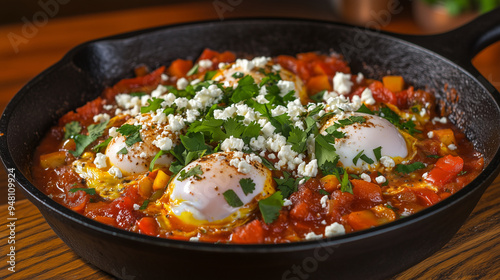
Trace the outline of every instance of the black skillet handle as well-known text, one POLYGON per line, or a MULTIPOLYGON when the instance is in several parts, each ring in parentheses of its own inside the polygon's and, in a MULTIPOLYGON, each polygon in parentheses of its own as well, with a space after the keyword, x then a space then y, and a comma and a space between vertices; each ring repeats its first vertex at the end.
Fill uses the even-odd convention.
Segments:
POLYGON ((420 36, 410 35, 396 35, 397 37, 416 44, 435 52, 441 55, 455 63, 469 70, 473 69, 471 60, 475 55, 488 46, 500 40, 500 7, 494 10, 482 15, 465 25, 451 31, 441 34, 420 36))

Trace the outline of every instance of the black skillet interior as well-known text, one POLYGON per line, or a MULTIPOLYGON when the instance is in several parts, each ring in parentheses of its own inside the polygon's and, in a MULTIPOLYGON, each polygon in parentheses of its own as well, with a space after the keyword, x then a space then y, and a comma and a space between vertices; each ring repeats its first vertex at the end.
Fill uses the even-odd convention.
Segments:
MULTIPOLYGON (((154 276, 162 270, 146 264, 138 256, 148 256, 137 247, 149 250, 152 257, 168 260, 186 270, 184 275, 194 276, 202 273, 189 269, 167 254, 175 253, 180 258, 191 259, 196 252, 200 257, 217 259, 213 254, 235 264, 233 253, 245 253, 237 256, 262 269, 279 267, 284 269, 306 257, 313 249, 328 246, 346 254, 345 256, 373 266, 362 272, 347 264, 349 271, 336 267, 339 276, 362 278, 378 270, 377 277, 391 275, 417 262, 442 246, 460 226, 487 186, 498 173, 500 137, 500 115, 498 91, 488 91, 484 84, 455 64, 437 54, 389 35, 343 25, 312 21, 280 19, 242 20, 204 22, 136 32, 87 43, 75 48, 58 63, 35 78, 16 95, 3 113, 0 129, 4 134, 0 139, 2 158, 7 168, 16 167, 18 181, 30 200, 36 204, 59 236, 79 254, 106 271, 120 277, 120 268, 100 248, 108 241, 106 250, 113 251, 116 261, 137 275, 154 276), (427 88, 436 93, 450 114, 450 119, 461 127, 490 164, 484 173, 462 192, 446 202, 423 211, 411 218, 378 228, 354 234, 318 245, 308 243, 279 246, 239 246, 195 245, 146 237, 111 229, 84 218, 50 200, 31 184, 29 168, 34 148, 51 125, 66 112, 76 108, 97 97, 105 87, 132 75, 135 65, 144 64, 153 69, 161 65, 167 65, 176 58, 195 59, 205 47, 220 51, 227 50, 242 54, 271 56, 311 51, 340 53, 348 60, 354 73, 361 72, 368 77, 378 79, 387 74, 402 75, 406 82, 418 88, 427 88), (387 248, 392 250, 376 262, 360 257, 367 246, 372 247, 365 257, 377 255, 373 248, 398 243, 402 244, 409 240, 417 240, 422 232, 414 230, 407 225, 422 226, 431 215, 437 224, 459 203, 463 203, 456 219, 451 219, 439 227, 443 236, 422 244, 415 241, 413 254, 408 254, 402 249, 387 248), (446 99, 445 85, 457 90, 459 99, 446 99), (262 252, 268 253, 266 260, 276 260, 274 264, 258 262, 263 258, 262 252), (383 261, 400 257, 397 267, 383 261), (123 254, 136 254, 127 259, 123 254), (77 230, 82 237, 74 237, 77 230), (372 243, 363 243, 364 238, 372 243), (119 245, 122 241, 127 248, 119 245)), ((319 275, 329 275, 331 269, 327 265, 317 268, 319 275)), ((150 264, 161 266, 161 262, 151 260, 150 264)), ((244 278, 261 274, 253 271, 244 278)), ((431 232, 432 222, 424 227, 431 232)))

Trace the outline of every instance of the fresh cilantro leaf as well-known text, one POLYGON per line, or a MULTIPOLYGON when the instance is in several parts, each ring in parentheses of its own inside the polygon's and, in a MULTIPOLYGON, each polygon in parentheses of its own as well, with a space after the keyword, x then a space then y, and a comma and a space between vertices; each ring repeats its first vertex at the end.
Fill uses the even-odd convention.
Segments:
POLYGON ((228 136, 232 136, 236 138, 238 138, 242 135, 245 130, 245 126, 234 118, 229 118, 223 125, 225 129, 227 137, 228 136))
POLYGON ((369 158, 367 155, 363 154, 360 156, 360 160, 361 159, 367 163, 369 164, 373 164, 374 163, 373 159, 369 158))
POLYGON ((227 203, 232 207, 240 207, 244 205, 243 203, 234 191, 235 190, 229 189, 223 193, 223 195, 227 203))
POLYGON ((214 76, 219 72, 215 70, 213 71, 207 71, 205 74, 204 79, 205 81, 212 80, 214 76))
POLYGON ((170 171, 174 174, 176 174, 180 172, 184 167, 184 165, 180 163, 181 162, 177 160, 172 163, 171 164, 169 168, 169 172, 170 171))
POLYGON ((339 166, 337 168, 338 158, 337 156, 337 160, 333 162, 329 161, 327 161, 323 164, 320 167, 321 170, 323 175, 326 176, 326 175, 338 173, 339 166))
POLYGON ((380 146, 378 147, 374 149, 373 148, 373 152, 375 156, 377 161, 380 161, 381 156, 381 152, 382 146, 380 146))
POLYGON ((117 154, 128 154, 128 151, 126 147, 123 147, 122 149, 117 152, 117 154))
POLYGON ((189 76, 193 75, 197 73, 198 73, 199 68, 199 64, 195 64, 187 73, 186 75, 189 76))
POLYGON ((78 191, 83 191, 88 194, 91 195, 95 195, 96 193, 96 192, 95 188, 73 188, 69 190, 72 193, 74 193, 78 191))
POLYGON ((163 112, 166 116, 171 115, 169 114, 174 114, 175 112, 175 108, 173 107, 167 107, 169 108, 165 108, 163 112))
POLYGON ((257 138, 260 134, 260 130, 261 132, 262 128, 256 121, 252 121, 252 122, 247 125, 249 126, 246 126, 244 131, 242 135, 241 136, 242 139, 247 140, 249 140, 245 142, 250 142, 248 141, 252 138, 257 138))
POLYGON ((278 178, 274 178, 277 184, 277 188, 282 192, 283 197, 288 198, 290 195, 298 190, 298 184, 300 180, 301 179, 296 179, 292 178, 290 173, 286 172, 283 172, 283 179, 278 178))
POLYGON ((438 155, 428 155, 425 157, 433 158, 437 158, 438 159, 442 157, 438 155))
POLYGON ((325 90, 323 90, 319 92, 311 96, 310 95, 310 99, 311 99, 317 103, 323 102, 323 98, 324 94, 328 91, 325 90))
POLYGON ((165 151, 161 150, 155 155, 155 156, 150 163, 149 171, 153 171, 156 160, 165 153, 166 153, 165 151))
POLYGON ((235 72, 232 76, 233 78, 238 79, 243 77, 244 75, 244 73, 240 72, 235 72))
POLYGON ((463 170, 459 172, 457 176, 461 176, 466 174, 468 172, 464 170, 463 170))
POLYGON ((150 112, 157 112, 155 111, 161 108, 161 103, 164 102, 164 99, 153 97, 153 98, 148 100, 149 105, 144 107, 141 107, 141 114, 144 114, 150 112))
POLYGON ((118 127, 117 132, 121 133, 122 135, 126 137, 126 138, 125 142, 127 146, 131 146, 135 143, 143 141, 142 140, 140 133, 141 127, 140 125, 136 125, 124 124, 119 129, 118 127))
POLYGON ((245 195, 247 195, 251 193, 255 190, 255 184, 251 178, 242 178, 244 179, 240 179, 239 183, 245 195))
POLYGON ((191 133, 186 136, 184 135, 180 135, 181 142, 188 151, 201 151, 209 149, 209 148, 205 143, 203 133, 199 132, 197 133, 191 133))
POLYGON ((318 166, 321 168, 327 162, 335 162, 337 161, 339 156, 336 152, 335 147, 332 145, 335 143, 335 139, 331 137, 318 134, 315 139, 315 149, 316 157, 318 162, 318 166))
POLYGON ((100 137, 101 137, 109 121, 107 121, 102 123, 89 125, 87 129, 88 133, 88 135, 77 134, 78 135, 73 136, 74 142, 75 140, 76 147, 75 151, 69 151, 72 155, 76 157, 81 155, 85 149, 89 145, 100 137))
POLYGON ((92 151, 95 152, 95 153, 104 151, 110 142, 112 138, 113 137, 108 137, 106 140, 100 143, 92 148, 92 151))
POLYGON ((353 188, 352 184, 349 180, 348 177, 349 177, 347 172, 344 168, 344 171, 341 182, 341 191, 343 192, 347 192, 353 194, 353 188))
POLYGON ((79 122, 75 121, 73 121, 71 122, 66 124, 64 128, 64 138, 65 140, 71 138, 72 138, 80 133, 82 129, 79 122))
POLYGON ((147 207, 150 201, 147 199, 146 199, 140 207, 139 210, 145 210, 147 207))
POLYGON ((270 113, 269 114, 269 120, 271 123, 276 129, 275 128, 275 133, 282 133, 283 136, 288 137, 291 130, 292 125, 291 121, 287 113, 278 116, 272 117, 270 113))
POLYGON ((425 168, 425 165, 421 162, 413 162, 415 163, 407 164, 408 165, 401 164, 397 164, 395 170, 400 173, 408 174, 419 169, 421 169, 425 168))
POLYGON ((357 163, 359 159, 364 152, 364 150, 360 151, 352 160, 353 164, 356 165, 357 165, 357 163))
POLYGON ((329 127, 325 130, 325 131, 330 135, 334 137, 339 139, 344 138, 346 134, 343 132, 337 130, 337 126, 333 125, 329 127))
POLYGON ((356 112, 364 113, 372 115, 374 115, 374 112, 372 111, 363 103, 361 106, 356 112))
POLYGON ((268 224, 271 223, 278 218, 279 214, 284 202, 283 201, 283 197, 280 191, 277 191, 272 195, 266 198, 259 201, 259 208, 263 218, 264 222, 268 224))
POLYGON ((400 116, 389 108, 387 107, 382 107, 379 112, 379 115, 387 120, 397 127, 401 129, 407 130, 408 132, 409 133, 413 135, 415 133, 421 133, 421 131, 416 129, 415 128, 416 125, 411 120, 407 121, 402 120, 400 116))
POLYGON ((272 170, 276 170, 273 164, 267 159, 263 157, 260 157, 264 166, 265 166, 269 169, 272 170))
POLYGON ((239 80, 238 84, 231 97, 231 101, 235 103, 237 103, 243 100, 249 99, 257 94, 259 90, 252 76, 248 75, 245 76, 239 80))
POLYGON ((193 176, 197 178, 197 179, 201 179, 201 177, 197 175, 202 175, 203 173, 203 171, 201 169, 201 165, 196 165, 196 166, 192 168, 188 171, 182 170, 181 171, 177 179, 177 180, 182 181, 183 181, 188 178, 193 176))
POLYGON ((286 141, 292 144, 292 150, 298 153, 300 153, 304 152, 307 148, 306 143, 307 145, 307 133, 303 130, 299 128, 296 127, 292 127, 292 128, 289 135, 286 141))
POLYGON ((330 193, 323 189, 319 189, 318 192, 322 195, 330 195, 330 193))

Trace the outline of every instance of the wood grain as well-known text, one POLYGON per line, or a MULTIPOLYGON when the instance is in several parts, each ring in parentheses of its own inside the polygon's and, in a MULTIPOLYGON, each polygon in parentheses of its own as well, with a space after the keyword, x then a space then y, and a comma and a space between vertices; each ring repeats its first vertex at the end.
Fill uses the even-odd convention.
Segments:
MULTIPOLYGON (((170 5, 158 7, 106 13, 50 20, 47 24, 39 28, 36 35, 29 39, 27 43, 19 45, 19 52, 15 52, 7 37, 11 33, 22 34, 22 24, 0 26, 0 111, 4 108, 13 95, 27 82, 37 74, 58 60, 73 47, 83 42, 100 37, 143 28, 188 21, 219 18, 212 1, 170 5)), ((434 255, 391 279, 500 279, 500 273, 500 202, 500 176, 485 193, 465 224, 449 243, 434 255)), ((35 206, 18 194, 15 207, 16 227, 16 272, 12 273, 7 270, 6 255, 10 252, 7 242, 9 233, 7 205, 0 206, 0 279, 112 279, 114 278, 84 261, 71 251, 52 231, 35 206)), ((241 5, 224 14, 225 17, 256 16, 295 16, 328 19, 332 18, 326 11, 314 6, 302 9, 282 9, 271 4, 265 9, 251 6, 251 1, 243 1, 241 5)), ((496 88, 500 90, 500 42, 479 54, 472 62, 496 88)), ((415 25, 407 11, 392 18, 389 24, 380 27, 386 30, 405 33, 422 33, 415 25)), ((5 170, 0 170, 0 205, 7 202, 7 176, 5 170)))

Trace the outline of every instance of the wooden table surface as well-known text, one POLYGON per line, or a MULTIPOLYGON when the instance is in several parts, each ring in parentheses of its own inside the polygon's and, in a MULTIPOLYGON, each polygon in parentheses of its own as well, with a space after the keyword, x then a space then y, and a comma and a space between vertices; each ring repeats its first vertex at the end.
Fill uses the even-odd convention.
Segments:
MULTIPOLYGON (((207 1, 115 12, 88 15, 59 19, 50 19, 46 22, 37 22, 31 29, 22 23, 0 27, 0 110, 4 109, 9 100, 30 79, 62 57, 65 53, 77 44, 93 39, 118 33, 154 26, 197 20, 245 16, 299 16, 313 18, 329 19, 330 15, 324 10, 316 8, 297 10, 275 9, 258 10, 250 8, 248 4, 243 3, 223 12, 215 10, 212 1, 207 1), (12 45, 11 38, 17 38, 18 42, 12 45)), ((8 271, 7 256, 10 252, 8 238, 10 231, 8 227, 7 192, 7 172, 1 169, 0 174, 0 279, 112 279, 114 278, 86 262, 71 251, 55 234, 45 222, 38 210, 17 191, 15 210, 16 223, 15 236, 16 272, 8 271)), ((435 254, 413 267, 392 278, 395 279, 500 279, 500 177, 498 177, 485 193, 467 221, 451 241, 435 254)), ((474 58, 473 63, 496 88, 500 90, 500 44, 496 43, 474 58)), ((383 29, 405 33, 422 33, 411 20, 408 11, 390 18, 390 23, 379 26, 383 29)))

